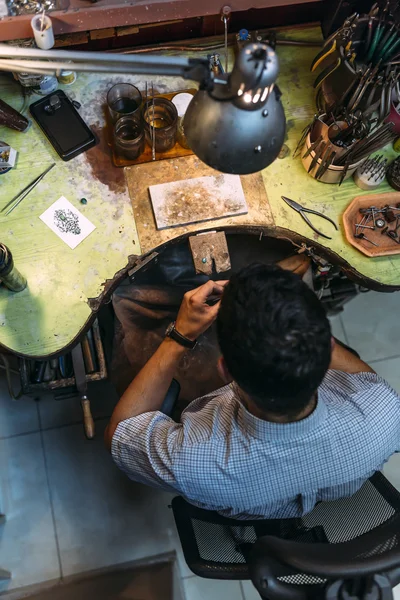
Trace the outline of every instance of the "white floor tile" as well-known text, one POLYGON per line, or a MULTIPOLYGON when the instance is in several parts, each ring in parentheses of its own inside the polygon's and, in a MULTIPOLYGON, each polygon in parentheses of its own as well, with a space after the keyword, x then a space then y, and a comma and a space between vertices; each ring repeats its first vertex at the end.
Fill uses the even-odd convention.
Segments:
POLYGON ((400 292, 388 293, 369 292, 360 294, 346 305, 342 314, 342 319, 349 345, 359 352, 362 358, 367 362, 374 360, 392 357, 400 355, 400 322, 397 316, 400 305, 400 292))
POLYGON ((383 472, 385 476, 392 484, 396 489, 400 491, 400 454, 396 453, 390 458, 388 462, 384 465, 383 472))
POLYGON ((196 576, 194 576, 183 579, 184 589, 186 597, 186 600, 219 600, 223 599, 236 600, 243 600, 240 582, 238 581, 213 580, 200 578, 196 576))
MULTIPOLYGON (((14 401, 10 398, 5 377, 5 373, 1 370, 0 375, 0 438, 26 433, 34 432, 39 430, 39 423, 36 403, 33 398, 29 398, 24 396, 18 400, 14 401)), ((12 374, 12 381, 14 393, 18 393, 20 386, 19 376, 12 374)))
POLYGON ((245 600, 260 600, 260 595, 256 589, 251 581, 247 580, 248 581, 243 581, 241 582, 244 599, 245 600))
POLYGON ((388 381, 388 382, 400 395, 400 357, 396 358, 388 359, 376 362, 372 361, 370 363, 373 369, 381 376, 388 381))
MULTIPOLYGON (((71 398, 59 400, 55 400, 53 394, 46 394, 41 399, 39 403, 39 407, 41 423, 42 428, 45 429, 73 424, 82 421, 82 411, 78 396, 71 398)), ((91 401, 91 407, 93 418, 103 418, 111 416, 112 411, 118 400, 118 396, 112 384, 107 381, 89 383, 88 390, 88 396, 91 401)))
POLYGON ((41 442, 39 433, 35 433, 2 440, 0 442, 0 511, 6 514, 6 523, 0 526, 0 567, 12 571, 12 580, 0 582, 0 591, 60 578, 60 572, 55 537, 41 442))
POLYGON ((331 327, 332 331, 332 335, 339 340, 344 343, 346 343, 346 339, 344 330, 341 318, 341 315, 337 315, 330 318, 331 327))
POLYGON ((178 544, 172 512, 168 507, 172 496, 132 482, 115 466, 103 443, 103 431, 107 421, 96 422, 96 439, 89 441, 85 439, 80 424, 44 432, 45 444, 63 572, 65 576, 88 570, 144 558, 175 550, 178 544))

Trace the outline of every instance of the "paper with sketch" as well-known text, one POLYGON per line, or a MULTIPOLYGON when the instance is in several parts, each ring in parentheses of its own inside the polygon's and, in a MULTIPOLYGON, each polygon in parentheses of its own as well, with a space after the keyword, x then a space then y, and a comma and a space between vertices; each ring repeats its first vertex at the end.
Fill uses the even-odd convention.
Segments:
POLYGON ((80 242, 84 240, 96 227, 62 195, 58 200, 51 205, 39 218, 55 233, 72 249, 76 248, 80 242))

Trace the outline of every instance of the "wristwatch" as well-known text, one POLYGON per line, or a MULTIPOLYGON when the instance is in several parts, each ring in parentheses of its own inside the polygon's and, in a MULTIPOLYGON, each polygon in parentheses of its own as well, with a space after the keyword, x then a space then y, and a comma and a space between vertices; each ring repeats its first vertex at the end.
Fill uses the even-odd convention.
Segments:
POLYGON ((197 345, 197 340, 193 341, 184 336, 177 331, 175 327, 175 322, 172 322, 167 328, 165 334, 166 337, 169 337, 175 341, 179 344, 186 348, 192 349, 197 345))

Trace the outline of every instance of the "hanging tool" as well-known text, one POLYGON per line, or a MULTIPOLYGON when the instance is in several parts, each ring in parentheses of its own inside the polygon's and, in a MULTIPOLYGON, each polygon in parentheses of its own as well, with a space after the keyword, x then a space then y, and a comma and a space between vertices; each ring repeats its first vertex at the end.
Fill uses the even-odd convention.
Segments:
POLYGON ((338 57, 336 61, 319 74, 314 83, 313 86, 316 89, 318 89, 325 79, 333 73, 340 65, 342 61, 340 57, 338 57))
POLYGON ((313 73, 316 69, 327 57, 335 52, 337 48, 337 39, 335 38, 330 45, 326 46, 317 54, 312 62, 310 69, 313 73))
POLYGON ((316 215, 328 221, 338 230, 336 223, 331 219, 325 215, 319 212, 302 206, 295 201, 288 198, 284 196, 280 196, 290 207, 296 211, 301 215, 303 219, 313 231, 322 237, 329 239, 333 239, 326 235, 313 226, 310 220, 306 215, 306 213, 316 215))
POLYGON ((371 44, 373 27, 373 17, 371 16, 368 23, 367 35, 365 43, 365 50, 364 54, 367 55, 371 44))
POLYGON ((3 212, 8 208, 7 212, 5 214, 6 216, 12 212, 22 201, 36 186, 55 165, 55 163, 51 164, 46 170, 15 196, 12 198, 2 210, 1 212, 3 212))
POLYGON ((90 401, 86 394, 87 390, 87 383, 82 348, 80 344, 77 344, 71 351, 72 358, 75 377, 76 386, 80 395, 80 399, 83 412, 84 431, 87 438, 92 439, 95 434, 95 428, 90 406, 90 401))
POLYGON ((393 24, 388 30, 376 52, 376 56, 378 60, 384 58, 387 53, 388 53, 394 42, 397 38, 398 34, 397 30, 395 30, 396 26, 397 25, 393 24))
POLYGON ((382 16, 381 16, 376 27, 370 47, 368 51, 368 53, 365 59, 365 61, 367 64, 371 61, 374 54, 381 38, 383 31, 383 25, 382 16))

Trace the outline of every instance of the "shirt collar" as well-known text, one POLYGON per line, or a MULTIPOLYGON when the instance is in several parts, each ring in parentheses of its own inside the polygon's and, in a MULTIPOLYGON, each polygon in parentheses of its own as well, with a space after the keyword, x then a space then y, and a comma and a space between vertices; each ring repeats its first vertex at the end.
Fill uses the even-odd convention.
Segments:
POLYGON ((238 421, 241 427, 252 436, 260 439, 289 440, 298 438, 307 434, 318 427, 326 418, 328 410, 322 396, 321 389, 318 393, 317 404, 313 412, 307 417, 299 421, 288 423, 279 423, 263 420, 251 414, 239 400, 238 421))

